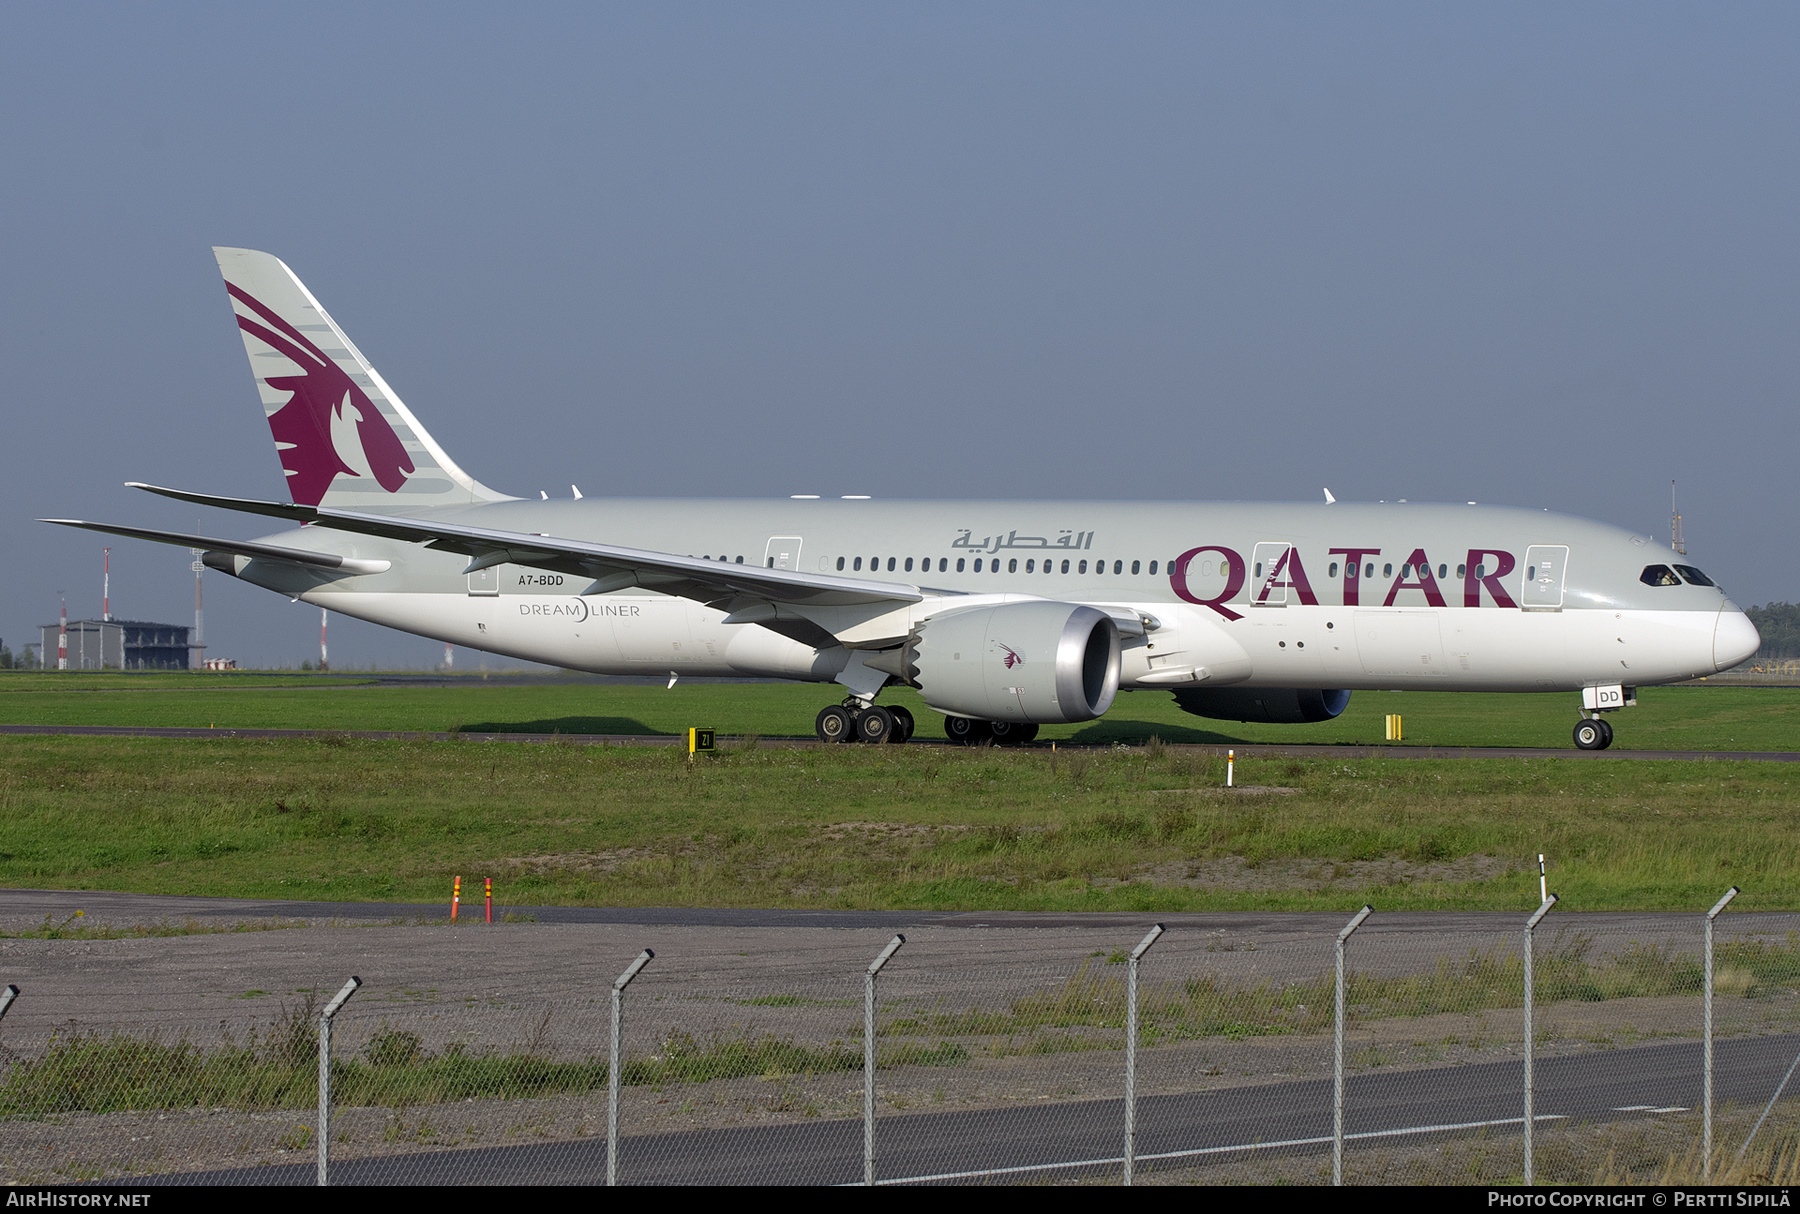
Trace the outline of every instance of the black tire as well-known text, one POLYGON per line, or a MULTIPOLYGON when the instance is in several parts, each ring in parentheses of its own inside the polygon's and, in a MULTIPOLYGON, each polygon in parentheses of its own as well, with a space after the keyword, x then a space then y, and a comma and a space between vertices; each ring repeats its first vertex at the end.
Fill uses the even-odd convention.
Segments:
POLYGON ((872 706, 860 712, 856 719, 857 736, 862 742, 870 744, 884 744, 895 740, 897 725, 893 715, 887 708, 872 706))
POLYGON ((856 735, 856 723, 849 711, 840 705, 831 705, 820 711, 816 719, 815 729, 820 741, 828 743, 840 743, 852 740, 856 735))
POLYGON ((945 734, 952 742, 963 745, 977 745, 992 738, 992 731, 989 723, 971 718, 954 716, 946 716, 944 722, 945 734))
POLYGON ((888 709, 894 718, 896 726, 893 742, 898 743, 909 742, 916 729, 916 721, 910 711, 903 707, 895 706, 888 709))
POLYGON ((1575 727, 1573 733, 1575 745, 1582 750, 1600 750, 1606 748, 1608 731, 1605 723, 1597 719, 1583 719, 1575 727))
POLYGON ((1033 741, 1039 732, 1039 726, 1034 723, 994 722, 989 726, 995 744, 1003 746, 1023 746, 1033 741))
POLYGON ((1609 748, 1613 741, 1614 735, 1613 728, 1605 718, 1597 718, 1598 723, 1601 727, 1603 732, 1603 740, 1599 748, 1603 750, 1609 748))

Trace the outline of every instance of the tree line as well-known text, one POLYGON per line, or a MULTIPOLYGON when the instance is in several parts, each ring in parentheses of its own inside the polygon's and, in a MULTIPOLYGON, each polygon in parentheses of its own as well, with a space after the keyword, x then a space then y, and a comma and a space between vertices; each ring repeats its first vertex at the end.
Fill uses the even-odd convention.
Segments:
POLYGON ((1747 608, 1746 614, 1758 629, 1762 639, 1761 646, 1752 660, 1785 660, 1800 659, 1800 604, 1781 602, 1747 608))

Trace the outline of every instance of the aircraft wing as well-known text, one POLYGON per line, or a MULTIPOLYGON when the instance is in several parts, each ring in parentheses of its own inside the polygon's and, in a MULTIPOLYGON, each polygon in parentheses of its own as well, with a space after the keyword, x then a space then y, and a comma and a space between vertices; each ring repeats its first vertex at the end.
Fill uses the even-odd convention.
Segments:
MULTIPOLYGON (((795 606, 895 606, 922 601, 926 596, 917 586, 724 562, 539 534, 507 531, 400 516, 214 496, 130 482, 131 487, 198 504, 286 518, 294 522, 412 542, 471 557, 465 573, 501 564, 516 564, 594 579, 584 593, 597 594, 637 586, 735 611, 747 606, 746 599, 795 606)), ((207 541, 232 551, 224 541, 207 541)))
POLYGON ((41 519, 37 521, 208 551, 220 551, 253 558, 277 560, 328 570, 337 570, 349 575, 383 573, 391 567, 390 561, 353 558, 334 554, 267 544, 68 519, 41 519))
POLYGON ((753 598, 773 603, 812 606, 849 606, 915 603, 926 597, 915 586, 738 564, 539 534, 508 531, 320 507, 315 525, 411 541, 471 557, 466 573, 507 562, 594 578, 596 582, 584 593, 602 593, 637 586, 713 604, 738 598, 753 598))

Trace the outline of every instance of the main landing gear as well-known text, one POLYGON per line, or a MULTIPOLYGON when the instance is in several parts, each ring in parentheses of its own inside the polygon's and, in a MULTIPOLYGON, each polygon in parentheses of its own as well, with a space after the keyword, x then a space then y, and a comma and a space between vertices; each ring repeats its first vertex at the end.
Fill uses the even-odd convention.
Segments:
POLYGON ((1600 716, 1596 715, 1578 722, 1573 731, 1574 742, 1579 749, 1596 751, 1608 748, 1612 743, 1614 734, 1611 725, 1600 716))
POLYGON ((903 743, 910 739, 915 729, 915 721, 910 711, 903 707, 865 706, 853 700, 841 705, 832 705, 820 711, 814 726, 821 742, 832 743, 859 741, 870 744, 903 743))
POLYGON ((946 716, 944 724, 946 736, 953 742, 962 745, 978 745, 985 741, 1002 746, 1022 746, 1034 740, 1039 730, 1038 725, 999 721, 991 722, 956 716, 946 716))

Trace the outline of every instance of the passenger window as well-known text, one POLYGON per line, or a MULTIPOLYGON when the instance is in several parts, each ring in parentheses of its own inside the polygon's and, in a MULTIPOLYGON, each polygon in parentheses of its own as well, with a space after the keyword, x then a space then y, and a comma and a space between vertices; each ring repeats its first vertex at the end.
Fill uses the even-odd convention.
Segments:
POLYGON ((948 558, 939 558, 938 567, 938 572, 946 572, 948 568, 948 558))
POLYGON ((1364 568, 1364 576, 1371 578, 1374 576, 1375 567, 1371 561, 1364 568))
POLYGON ((976 558, 974 562, 973 569, 974 572, 982 572, 983 568, 983 558, 976 558))
POLYGON ((1061 562, 1061 572, 1065 574, 1069 573, 1071 562, 1067 559, 1063 559, 1061 562))
POLYGON ((1459 564, 1457 571, 1457 578, 1465 578, 1467 568, 1466 564, 1459 564))
POLYGON ((1694 567, 1686 565, 1677 565, 1673 567, 1684 580, 1691 584, 1699 586, 1715 586, 1716 584, 1701 571, 1694 567))
POLYGON ((839 571, 843 571, 845 567, 845 557, 839 557, 836 561, 836 569, 839 571))
POLYGON ((1149 574, 1153 575, 1157 574, 1158 562, 1153 560, 1149 563, 1148 572, 1149 574))
POLYGON ((1447 565, 1440 564, 1438 571, 1438 579, 1446 579, 1448 576, 1447 569, 1447 565))
POLYGON ((1105 560, 1095 561, 1095 573, 1103 575, 1106 571, 1106 564, 1105 560))
POLYGON ((887 570, 891 572, 896 570, 896 558, 887 558, 887 570))
POLYGON ((1338 576, 1339 566, 1338 562, 1331 562, 1328 567, 1328 577, 1334 579, 1338 576))
POLYGON ((1018 563, 1016 559, 1009 559, 1007 572, 1011 573, 1017 573, 1018 563))
POLYGON ((1026 571, 1028 574, 1035 571, 1035 561, 1032 559, 1028 559, 1026 563, 1026 571))
POLYGON ((1681 585, 1681 581, 1668 566, 1658 564, 1645 567, 1640 576, 1640 581, 1647 585, 1656 587, 1681 585))
POLYGON ((736 557, 735 563, 741 566, 744 562, 744 557, 740 555, 736 557))
POLYGON ((914 562, 914 558, 905 558, 904 569, 907 573, 913 571, 914 562))
POLYGON ((1131 564, 1131 573, 1134 575, 1138 575, 1141 571, 1140 566, 1142 562, 1135 560, 1131 564))
POLYGON ((1486 576, 1484 564, 1478 564, 1475 568, 1475 576, 1479 579, 1485 578, 1486 576))
POLYGON ((1403 564, 1402 569, 1402 580, 1412 580, 1412 566, 1409 564, 1403 564))
POLYGON ((853 568, 856 572, 862 570, 863 558, 858 557, 854 559, 853 568))
POLYGON ((956 572, 963 572, 965 568, 965 562, 964 558, 958 558, 956 562, 956 572))
POLYGON ((1393 567, 1390 563, 1384 565, 1383 576, 1386 577, 1391 577, 1393 572, 1393 567))
POLYGON ((1078 573, 1085 574, 1087 571, 1088 563, 1085 559, 1079 562, 1078 569, 1078 573))
POLYGON ((1114 560, 1113 573, 1116 575, 1123 573, 1123 562, 1119 560, 1114 560))

